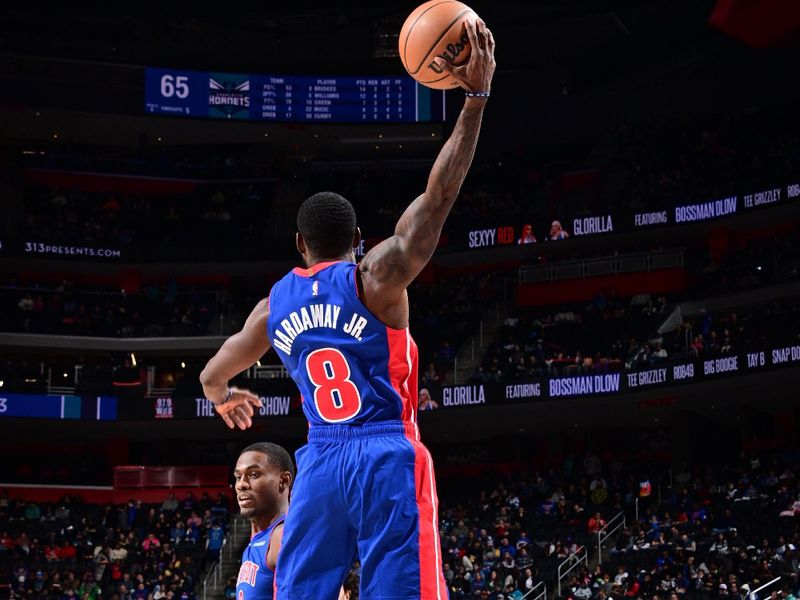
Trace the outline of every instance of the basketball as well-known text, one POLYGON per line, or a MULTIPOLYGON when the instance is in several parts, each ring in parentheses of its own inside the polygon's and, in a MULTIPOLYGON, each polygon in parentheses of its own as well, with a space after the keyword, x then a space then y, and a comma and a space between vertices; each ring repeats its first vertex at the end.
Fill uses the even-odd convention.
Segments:
POLYGON ((407 17, 399 36, 399 54, 402 62, 408 73, 418 82, 428 87, 436 89, 450 89, 458 86, 457 81, 432 61, 437 55, 456 66, 466 62, 470 54, 470 45, 465 26, 465 20, 476 18, 476 13, 466 5, 455 0, 431 0, 419 6, 407 17))

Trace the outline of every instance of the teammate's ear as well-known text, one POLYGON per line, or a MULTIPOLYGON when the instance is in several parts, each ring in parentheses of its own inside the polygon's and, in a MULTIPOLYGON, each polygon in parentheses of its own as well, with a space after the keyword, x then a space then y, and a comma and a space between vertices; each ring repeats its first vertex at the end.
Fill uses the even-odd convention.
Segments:
POLYGON ((354 249, 355 248, 359 247, 361 240, 361 232, 359 227, 356 227, 354 234, 353 243, 352 245, 354 249))
POLYGON ((301 255, 305 255, 306 251, 306 246, 301 233, 296 231, 296 247, 301 255))
POLYGON ((285 491, 290 489, 292 484, 292 476, 289 471, 285 471, 280 474, 279 485, 279 492, 282 493, 285 491))

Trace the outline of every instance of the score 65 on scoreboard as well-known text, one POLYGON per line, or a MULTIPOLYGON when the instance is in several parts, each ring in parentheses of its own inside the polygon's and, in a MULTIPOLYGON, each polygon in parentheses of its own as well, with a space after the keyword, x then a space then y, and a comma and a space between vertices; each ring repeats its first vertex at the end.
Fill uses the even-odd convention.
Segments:
POLYGON ((145 83, 145 113, 207 118, 284 122, 388 123, 441 122, 445 119, 445 92, 422 86, 407 76, 300 76, 235 74, 147 68, 145 83))

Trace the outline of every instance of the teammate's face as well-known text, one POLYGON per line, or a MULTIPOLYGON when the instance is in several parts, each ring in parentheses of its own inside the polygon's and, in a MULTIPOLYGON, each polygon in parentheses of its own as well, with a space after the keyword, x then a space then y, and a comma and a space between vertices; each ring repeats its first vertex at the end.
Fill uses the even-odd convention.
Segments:
POLYGON ((274 510, 287 483, 282 479, 280 470, 270 464, 266 455, 256 451, 244 452, 239 458, 234 471, 236 496, 242 516, 250 519, 274 510))

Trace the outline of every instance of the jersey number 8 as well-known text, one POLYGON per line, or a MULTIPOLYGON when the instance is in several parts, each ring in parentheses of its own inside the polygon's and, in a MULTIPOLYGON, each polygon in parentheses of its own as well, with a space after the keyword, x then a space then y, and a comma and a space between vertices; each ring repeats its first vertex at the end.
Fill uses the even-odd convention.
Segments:
POLYGON ((362 404, 358 388, 350 379, 351 370, 342 352, 334 348, 323 348, 311 352, 306 359, 306 369, 310 380, 315 387, 314 394, 314 401, 318 414, 326 421, 333 423, 343 422, 353 418, 360 412, 362 404))

